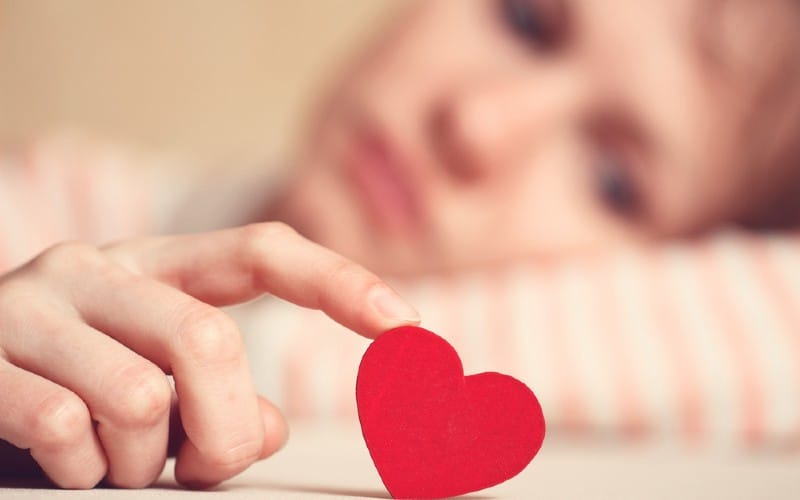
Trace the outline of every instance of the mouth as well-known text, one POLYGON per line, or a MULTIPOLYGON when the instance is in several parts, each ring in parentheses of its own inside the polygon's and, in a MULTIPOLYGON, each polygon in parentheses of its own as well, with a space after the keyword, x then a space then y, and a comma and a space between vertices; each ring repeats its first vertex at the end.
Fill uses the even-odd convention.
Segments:
POLYGON ((345 152, 345 171, 375 229, 383 233, 404 234, 417 233, 420 229, 422 220, 420 202, 417 191, 409 175, 408 167, 396 150, 391 147, 388 141, 373 130, 361 130, 353 134, 345 152))

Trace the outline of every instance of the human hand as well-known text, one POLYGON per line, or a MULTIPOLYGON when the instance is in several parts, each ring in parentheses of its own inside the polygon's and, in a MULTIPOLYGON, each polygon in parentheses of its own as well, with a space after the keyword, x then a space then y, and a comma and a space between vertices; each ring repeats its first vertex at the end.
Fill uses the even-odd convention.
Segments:
POLYGON ((177 446, 175 476, 180 483, 193 487, 208 487, 228 479, 281 447, 287 436, 285 420, 274 406, 255 394, 238 328, 218 307, 248 300, 267 292, 302 306, 321 309, 336 321, 365 336, 373 337, 394 326, 417 323, 417 314, 375 275, 338 255, 307 240, 281 223, 264 223, 211 233, 135 239, 99 248, 79 243, 58 244, 0 279, 0 425, 0 438, 29 453, 55 484, 67 488, 91 488, 104 478, 113 487, 145 487, 158 478, 166 461, 171 416, 178 416, 185 436, 177 446), (179 413, 170 412, 173 392, 166 375, 173 375, 179 413))

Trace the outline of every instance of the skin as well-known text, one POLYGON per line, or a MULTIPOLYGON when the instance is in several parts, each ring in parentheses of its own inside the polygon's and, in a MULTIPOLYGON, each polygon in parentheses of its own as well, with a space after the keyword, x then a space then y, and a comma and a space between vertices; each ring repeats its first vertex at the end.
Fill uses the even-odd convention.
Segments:
POLYGON ((354 331, 373 338, 390 327, 417 323, 416 313, 380 279, 362 267, 299 236, 295 231, 281 223, 263 223, 207 234, 137 239, 99 248, 75 242, 58 244, 0 280, 0 308, 9 312, 0 318, 0 438, 29 453, 53 482, 63 488, 91 488, 104 478, 110 485, 133 488, 147 486, 159 477, 166 458, 169 433, 177 435, 175 479, 189 487, 208 487, 229 478, 283 446, 288 430, 278 410, 254 392, 240 335, 233 321, 216 307, 246 301, 266 292, 306 307, 317 308, 354 331), (170 432, 173 397, 166 373, 174 376, 179 418, 170 432))
MULTIPOLYGON (((525 0, 506 2, 494 0, 442 0, 416 3, 350 70, 324 103, 298 162, 302 167, 282 203, 269 209, 267 217, 282 219, 311 238, 383 273, 407 273, 463 267, 532 256, 551 257, 698 233, 721 224, 745 219, 757 226, 788 179, 796 178, 799 151, 788 152, 800 132, 798 61, 800 6, 796 1, 694 0, 660 1, 525 0)), ((796 202, 782 204, 783 218, 798 221, 796 202)))
POLYGON ((382 281, 355 261, 381 273, 401 274, 470 266, 522 257, 561 255, 700 231, 723 222, 770 212, 764 208, 792 171, 777 160, 790 158, 798 113, 791 94, 799 85, 785 85, 776 110, 761 116, 760 98, 788 65, 797 43, 797 3, 788 1, 652 0, 529 0, 512 4, 491 0, 425 0, 414 5, 346 74, 318 115, 303 154, 298 155, 298 174, 281 199, 265 209, 261 220, 278 220, 212 233, 137 239, 99 248, 79 243, 58 244, 0 279, 0 342, 0 438, 15 446, 10 462, 23 463, 19 449, 26 450, 58 487, 88 489, 103 479, 117 487, 146 487, 160 475, 171 440, 177 457, 176 478, 186 486, 207 487, 231 477, 277 450, 286 439, 286 425, 275 406, 255 395, 238 329, 219 308, 267 293, 319 310, 354 331, 371 338, 391 327, 418 322, 417 314, 382 281), (174 395, 166 374, 174 376, 174 395))

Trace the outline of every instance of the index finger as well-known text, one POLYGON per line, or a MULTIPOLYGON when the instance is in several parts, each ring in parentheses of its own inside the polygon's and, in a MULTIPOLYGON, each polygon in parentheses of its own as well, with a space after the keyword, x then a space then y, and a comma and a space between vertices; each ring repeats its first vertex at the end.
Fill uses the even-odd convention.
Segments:
POLYGON ((246 301, 264 293, 269 293, 304 307, 320 309, 337 322, 362 335, 372 338, 393 327, 420 322, 418 313, 381 279, 361 266, 303 237, 286 224, 270 222, 207 233, 142 239, 110 247, 108 252, 129 269, 171 285, 209 304, 220 306, 246 301))

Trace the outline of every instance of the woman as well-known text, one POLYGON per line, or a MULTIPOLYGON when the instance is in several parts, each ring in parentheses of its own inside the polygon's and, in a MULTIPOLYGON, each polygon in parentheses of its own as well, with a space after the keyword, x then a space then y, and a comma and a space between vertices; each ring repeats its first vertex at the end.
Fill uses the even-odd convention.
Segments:
MULTIPOLYGON (((275 406, 256 396, 237 328, 217 307, 243 301, 265 292, 323 311, 351 330, 371 338, 390 327, 419 321, 416 311, 362 265, 384 276, 473 268, 524 258, 564 255, 698 233, 728 222, 762 226, 797 222, 797 136, 800 126, 798 3, 790 0, 763 2, 672 1, 438 0, 417 3, 353 66, 322 108, 297 161, 296 173, 278 197, 261 195, 266 180, 242 176, 230 190, 216 182, 211 193, 223 193, 232 217, 198 217, 223 210, 207 194, 182 199, 176 191, 142 212, 162 212, 142 227, 117 227, 118 234, 188 228, 169 219, 179 207, 206 225, 237 226, 247 222, 276 221, 193 235, 136 238, 101 247, 76 242, 53 246, 1 277, 0 304, 7 310, 0 322, 0 438, 29 451, 48 476, 61 487, 92 487, 102 478, 119 487, 142 487, 156 479, 166 458, 172 391, 163 373, 173 374, 184 438, 177 437, 176 478, 188 486, 207 486, 225 480, 281 447, 287 429, 275 406)), ((58 149, 33 156, 31 169, 61 155, 58 149)), ((84 197, 76 220, 91 220, 84 197)), ((89 200, 106 190, 86 191, 89 200)), ((86 241, 101 239, 85 230, 86 241)))

